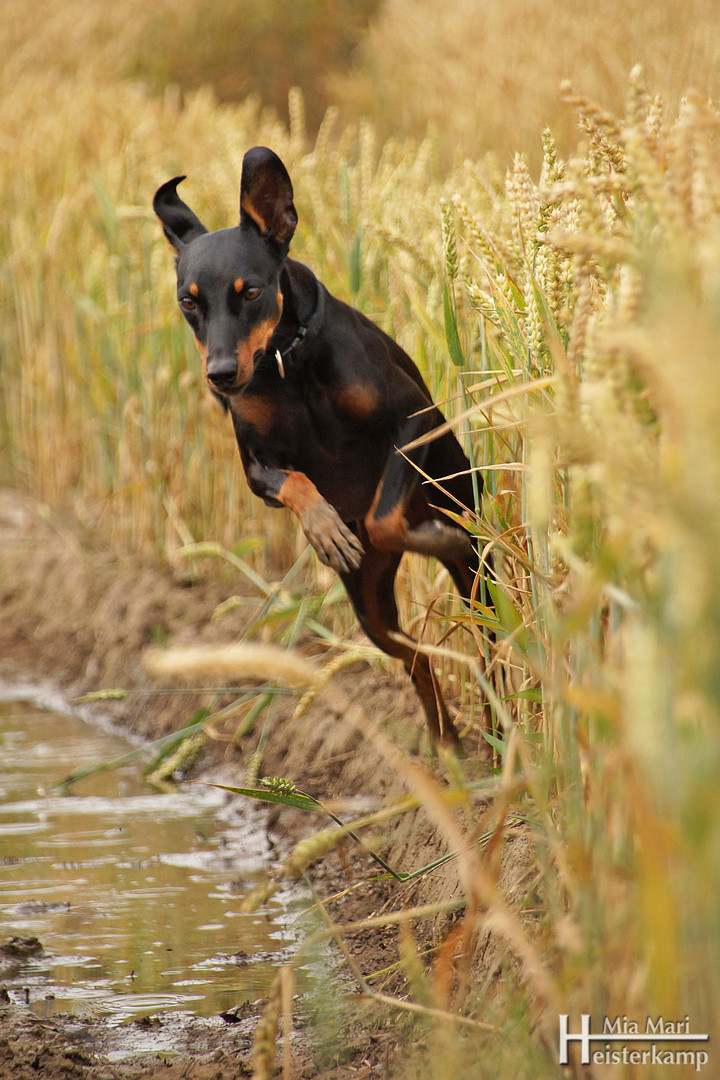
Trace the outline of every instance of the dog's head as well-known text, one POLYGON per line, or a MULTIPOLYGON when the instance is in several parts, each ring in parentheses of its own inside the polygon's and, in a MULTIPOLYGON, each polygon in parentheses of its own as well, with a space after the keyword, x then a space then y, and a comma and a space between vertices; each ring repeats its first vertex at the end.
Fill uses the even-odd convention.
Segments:
POLYGON ((162 224, 165 235, 177 253, 177 292, 180 309, 192 329, 202 358, 203 374, 213 391, 231 397, 250 382, 256 362, 263 356, 283 312, 279 278, 297 222, 290 178, 281 160, 268 148, 256 147, 247 152, 243 161, 240 197, 240 220, 238 226, 210 233, 177 193, 177 186, 185 177, 176 177, 158 188, 152 205, 162 224))

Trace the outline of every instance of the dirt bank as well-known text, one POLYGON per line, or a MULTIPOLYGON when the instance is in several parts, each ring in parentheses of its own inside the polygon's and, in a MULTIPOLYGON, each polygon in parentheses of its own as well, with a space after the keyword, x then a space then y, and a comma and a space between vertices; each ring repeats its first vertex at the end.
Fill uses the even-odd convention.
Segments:
MULTIPOLYGON (((0 680, 49 681, 71 698, 110 686, 138 692, 149 685, 139 657, 149 643, 191 644, 234 641, 261 605, 251 601, 219 622, 211 619, 215 607, 243 584, 213 569, 193 577, 162 562, 119 555, 70 516, 52 515, 29 499, 7 490, 0 494, 0 680)), ((147 1050, 118 1060, 117 1031, 100 1021, 67 1017, 39 1018, 16 1002, 3 1002, 0 995, 0 1080, 38 1077, 95 1080, 148 1080, 155 1077, 225 1080, 248 1075, 250 1046, 257 1015, 244 1017, 241 1024, 155 1017, 148 1022, 169 1037, 174 1052, 147 1050)), ((263 754, 262 773, 289 777, 305 790, 324 798, 363 795, 374 804, 402 789, 404 781, 350 719, 350 715, 395 718, 403 738, 416 743, 421 724, 417 702, 403 674, 358 664, 338 674, 301 717, 291 720, 296 700, 282 699, 275 708, 263 754)), ((298 1027, 294 1061, 297 1076, 353 1077, 392 1074, 396 1037, 377 1012, 344 1029, 341 1045, 319 1065, 313 1046, 298 1027)), ((459 893, 457 862, 452 861, 440 871, 412 885, 374 884, 351 890, 329 907, 334 918, 343 922, 407 904, 449 900, 459 893)), ((209 695, 151 696, 135 693, 121 701, 92 705, 144 740, 180 727, 209 695)), ((391 864, 410 871, 445 853, 448 845, 422 810, 388 826, 384 851, 391 864)), ((239 784, 258 742, 254 733, 237 746, 231 741, 232 728, 206 740, 192 775, 239 784)), ((364 973, 389 967, 397 958, 395 927, 353 935, 349 943, 355 961, 364 973)), ((372 864, 354 847, 340 858, 333 852, 314 874, 325 895, 372 872, 372 864)), ((306 815, 283 807, 268 813, 268 827, 280 856, 318 825, 306 815)), ((518 893, 532 868, 532 857, 525 837, 519 833, 510 840, 501 880, 509 894, 518 893)), ((488 936, 480 945, 485 978, 492 978, 499 954, 488 936)), ((440 927, 428 919, 415 930, 436 942, 440 927)))

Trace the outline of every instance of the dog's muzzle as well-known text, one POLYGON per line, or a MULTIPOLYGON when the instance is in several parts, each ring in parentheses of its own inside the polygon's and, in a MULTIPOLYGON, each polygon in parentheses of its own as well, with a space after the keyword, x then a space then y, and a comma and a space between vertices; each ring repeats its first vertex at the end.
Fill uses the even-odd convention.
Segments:
POLYGON ((206 373, 209 381, 217 390, 230 389, 235 385, 238 374, 238 366, 236 358, 232 357, 220 357, 216 358, 208 358, 206 366, 206 373))

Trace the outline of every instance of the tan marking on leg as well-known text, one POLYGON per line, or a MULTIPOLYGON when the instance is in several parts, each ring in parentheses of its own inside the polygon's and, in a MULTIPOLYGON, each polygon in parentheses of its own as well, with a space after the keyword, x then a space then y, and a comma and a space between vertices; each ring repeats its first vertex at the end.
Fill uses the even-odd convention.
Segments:
POLYGON ((281 486, 276 496, 278 500, 296 514, 300 514, 308 507, 322 498, 315 486, 304 473, 294 471, 288 473, 287 477, 281 486))
POLYGON ((375 517, 375 506, 378 499, 377 494, 373 506, 364 520, 371 545, 381 551, 401 551, 405 549, 405 543, 408 527, 403 505, 399 504, 381 518, 375 517))

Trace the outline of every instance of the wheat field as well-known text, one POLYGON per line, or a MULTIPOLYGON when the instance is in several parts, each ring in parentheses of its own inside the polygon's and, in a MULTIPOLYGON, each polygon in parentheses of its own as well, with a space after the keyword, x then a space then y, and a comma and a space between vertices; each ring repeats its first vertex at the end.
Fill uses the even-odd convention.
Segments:
MULTIPOLYGON (((465 100, 450 156, 436 128, 417 136, 418 115, 433 120, 434 94, 407 90, 407 114, 393 114, 390 62, 398 26, 408 65, 421 55, 404 23, 413 4, 386 3, 364 41, 365 68, 327 76, 325 86, 363 110, 362 80, 379 76, 388 99, 375 123, 331 106, 318 128, 306 122, 304 93, 292 90, 286 120, 256 98, 219 104, 211 88, 158 87, 128 72, 128 55, 139 56, 145 6, 126 0, 112 8, 45 1, 41 29, 31 27, 25 5, 6 0, 0 6, 15 34, 2 75, 0 187, 4 212, 0 235, 3 380, 0 392, 1 479, 55 507, 68 504, 118 547, 172 558, 191 543, 213 542, 241 557, 262 578, 276 578, 305 548, 289 521, 248 494, 229 433, 202 387, 196 359, 175 308, 171 258, 149 206, 157 184, 182 171, 187 199, 211 228, 235 222, 242 154, 256 142, 273 146, 292 174, 301 223, 292 250, 336 293, 375 319, 417 359, 486 484, 484 514, 471 526, 498 566, 498 633, 489 662, 507 689, 494 703, 492 745, 502 795, 494 828, 500 844, 509 805, 533 833, 543 884, 519 917, 499 897, 491 863, 468 862, 468 932, 492 925, 508 947, 502 995, 476 986, 453 998, 428 967, 417 1003, 438 1050, 409 1060, 407 1075, 541 1078, 568 1075, 557 1063, 557 1015, 689 1017, 693 1030, 720 1037, 720 686, 720 364, 720 113, 713 103, 714 5, 695 0, 690 48, 677 51, 678 4, 656 5, 646 70, 611 35, 592 71, 591 97, 563 51, 534 100, 555 98, 554 114, 574 117, 557 135, 527 99, 531 81, 506 94, 499 68, 537 62, 497 48, 480 140, 473 101, 465 100)), ((426 38, 448 51, 447 77, 474 43, 464 32, 472 5, 449 5, 417 18, 426 38)), ((473 725, 483 696, 471 626, 462 657, 453 656, 461 714, 473 725)), ((446 595, 443 577, 411 569, 412 617, 446 595)), ((667 1066, 578 1065, 569 1066, 575 1076, 665 1078, 667 1066)), ((554 28, 537 29, 539 63, 544 63, 567 17, 558 11, 554 28)), ((602 5, 581 6, 576 32, 597 35, 602 5)), ((544 6, 524 0, 505 7, 535 23, 544 6)), ((475 837, 472 821, 460 810, 452 827, 462 843, 475 837)), ((322 568, 308 563, 307 579, 328 587, 322 568)), ((350 623, 342 611, 328 616, 336 634, 350 623)), ((643 5, 628 5, 628 18, 642 19, 643 5)), ((409 987, 416 953, 405 957, 409 987)))

